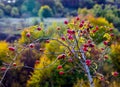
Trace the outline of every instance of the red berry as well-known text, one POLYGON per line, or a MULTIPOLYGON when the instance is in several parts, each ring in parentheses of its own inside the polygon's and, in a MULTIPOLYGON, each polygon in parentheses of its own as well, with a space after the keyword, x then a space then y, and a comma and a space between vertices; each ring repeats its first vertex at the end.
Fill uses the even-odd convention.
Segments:
POLYGON ((76 17, 76 20, 79 21, 81 19, 78 17, 76 17))
POLYGON ((80 32, 81 33, 83 33, 82 29, 80 32))
POLYGON ((71 30, 71 34, 75 34, 75 30, 71 30))
POLYGON ((106 49, 102 48, 101 48, 102 51, 106 49))
POLYGON ((67 33, 70 34, 72 33, 71 29, 67 29, 67 33))
POLYGON ((82 46, 87 47, 88 47, 88 44, 85 44, 82 46))
POLYGON ((74 25, 76 25, 76 23, 78 22, 74 21, 74 25))
POLYGON ((31 36, 30 33, 27 33, 26 36, 29 37, 31 36))
POLYGON ((75 30, 68 29, 67 32, 69 34, 75 34, 75 30))
POLYGON ((81 22, 79 26, 81 29, 83 26, 83 24, 81 22))
POLYGON ((116 77, 117 76, 120 74, 116 71, 111 74, 116 77))
POLYGON ((89 46, 90 47, 94 47, 94 44, 90 43, 89 46))
POLYGON ((84 34, 88 33, 84 30, 83 33, 84 34))
POLYGON ((73 62, 73 60, 74 59, 70 58, 69 57, 68 62, 73 62))
POLYGON ((50 40, 47 40, 44 42, 49 43, 50 43, 50 40))
POLYGON ((35 45, 33 43, 29 45, 30 48, 34 48, 35 45))
POLYGON ((10 52, 11 51, 15 51, 15 47, 9 47, 10 52))
POLYGON ((83 47, 83 51, 85 52, 88 51, 87 47, 83 47))
POLYGON ((60 30, 60 27, 57 27, 57 30, 60 30))
POLYGON ((94 30, 92 32, 94 33, 98 30, 94 30))
POLYGON ((108 41, 104 41, 104 43, 103 41, 104 45, 108 45, 108 41))
POLYGON ((83 20, 81 22, 83 25, 85 21, 83 20))
POLYGON ((13 66, 16 66, 18 64, 14 63, 13 62, 13 66))
POLYGON ((98 28, 100 27, 96 26, 96 30, 100 29, 98 28))
POLYGON ((61 38, 64 42, 66 40, 64 36, 61 37, 61 38))
POLYGON ((6 67, 1 67, 1 71, 5 71, 6 69, 6 67))
POLYGON ((41 29, 40 25, 37 29, 39 32, 41 29))
POLYGON ((69 21, 64 21, 64 25, 65 23, 67 26, 68 22, 69 21))
POLYGON ((87 28, 87 32, 90 32, 90 30, 91 29, 87 28))
POLYGON ((86 62, 86 65, 90 66, 91 65, 91 61, 92 60, 88 59, 84 62, 86 62))
POLYGON ((72 35, 68 35, 68 38, 69 40, 73 40, 74 39, 72 35))
POLYGON ((108 55, 105 55, 104 58, 107 59, 108 59, 108 55))
POLYGON ((42 52, 46 49, 43 48, 40 48, 39 51, 42 52))
POLYGON ((58 65, 57 69, 61 69, 62 67, 62 65, 58 65))
POLYGON ((65 72, 61 71, 60 70, 59 75, 63 75, 64 73, 65 72))
POLYGON ((111 33, 110 36, 113 37, 114 35, 115 34, 111 33))
POLYGON ((111 28, 108 30, 113 31, 113 29, 111 28))
POLYGON ((36 59, 35 64, 39 64, 40 63, 38 59, 37 61, 36 59))
POLYGON ((105 79, 102 75, 99 79, 102 81, 106 80, 105 79))
POLYGON ((56 58, 61 59, 63 59, 67 56, 65 54, 61 54, 56 58))
POLYGON ((89 40, 86 42, 90 43, 93 41, 89 40))

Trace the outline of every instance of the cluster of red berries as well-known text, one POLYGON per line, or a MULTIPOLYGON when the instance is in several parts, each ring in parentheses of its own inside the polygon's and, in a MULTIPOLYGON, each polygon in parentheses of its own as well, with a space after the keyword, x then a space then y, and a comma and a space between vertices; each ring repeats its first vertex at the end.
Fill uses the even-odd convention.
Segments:
MULTIPOLYGON (((0 70, 2 71, 5 71, 7 68, 3 66, 3 68, 2 66, 0 70)), ((11 65, 15 67, 16 66, 18 65, 14 62, 14 63, 11 65)))
POLYGON ((73 40, 74 39, 73 36, 75 34, 75 30, 69 29, 67 29, 67 34, 69 35, 67 35, 69 40, 73 40))
POLYGON ((91 42, 93 41, 89 40, 88 40, 86 44, 83 45, 83 50, 84 52, 88 51, 88 48, 91 47, 92 48, 96 46, 91 42))
POLYGON ((82 28, 84 24, 85 21, 83 19, 79 25, 80 28, 82 28))
MULTIPOLYGON (((66 55, 65 54, 62 54, 58 55, 57 59, 65 59, 66 55)), ((57 69, 59 70, 63 68, 62 65, 58 65, 57 69)), ((70 62, 73 62, 73 60, 74 59, 70 58, 69 57, 68 62, 72 63, 70 62)), ((62 75, 64 74, 64 71, 60 71, 59 74, 62 75)))
POLYGON ((92 32, 95 33, 99 30, 99 27, 97 25, 96 27, 93 31, 92 29, 92 32))
MULTIPOLYGON (((57 69, 59 70, 62 69, 62 65, 58 65, 57 69)), ((64 73, 64 71, 59 71, 59 75, 63 75, 64 73)))

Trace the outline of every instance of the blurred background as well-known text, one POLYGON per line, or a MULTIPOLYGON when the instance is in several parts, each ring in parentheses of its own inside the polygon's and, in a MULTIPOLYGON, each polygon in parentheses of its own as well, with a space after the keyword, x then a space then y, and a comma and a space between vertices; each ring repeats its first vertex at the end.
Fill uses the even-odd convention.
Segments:
POLYGON ((0 34, 6 34, 1 38, 0 36, 0 39, 5 39, 6 35, 7 34, 14 35, 12 34, 17 34, 21 33, 17 30, 20 29, 22 29, 29 26, 39 24, 40 22, 44 22, 46 26, 49 25, 54 22, 63 22, 66 18, 79 15, 80 14, 86 15, 88 14, 92 14, 96 17, 102 17, 106 19, 109 23, 113 23, 115 27, 119 30, 120 30, 120 0, 0 0, 0 34))

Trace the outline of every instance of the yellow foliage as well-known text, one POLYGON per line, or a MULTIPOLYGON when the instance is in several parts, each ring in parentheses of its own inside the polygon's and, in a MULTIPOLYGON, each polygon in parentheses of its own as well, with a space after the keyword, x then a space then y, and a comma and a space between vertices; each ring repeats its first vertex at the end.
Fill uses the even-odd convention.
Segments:
POLYGON ((36 66, 34 67, 37 68, 43 68, 51 63, 51 62, 47 56, 46 55, 42 55, 42 57, 40 59, 40 63, 36 66))
POLYGON ((63 52, 64 50, 64 46, 60 45, 59 42, 55 41, 56 40, 51 40, 49 44, 47 43, 45 46, 45 53, 46 53, 48 58, 52 59, 56 58, 56 54, 59 54, 63 52))
POLYGON ((107 38, 107 40, 111 40, 111 37, 109 33, 105 33, 103 37, 107 38))
POLYGON ((44 79, 50 78, 47 76, 51 76, 51 70, 53 69, 50 69, 54 67, 48 65, 51 63, 51 62, 49 58, 48 59, 46 55, 42 55, 40 59, 40 63, 35 66, 35 68, 34 73, 33 71, 31 78, 30 76, 30 80, 28 80, 27 85, 27 87, 43 87, 41 86, 40 86, 40 82, 44 81, 44 79), (34 86, 34 84, 35 84, 35 85, 34 86), (36 86, 37 85, 39 86, 36 86))
POLYGON ((6 59, 6 56, 7 52, 8 54, 8 43, 4 41, 0 41, 0 60, 4 60, 3 61, 5 60, 6 61, 5 57, 6 59))
POLYGON ((120 62, 120 43, 119 43, 115 42, 117 43, 111 45, 111 55, 110 53, 112 61, 115 66, 119 71, 120 69, 120 64, 119 66, 120 62))
POLYGON ((119 54, 120 56, 120 44, 118 43, 114 44, 112 44, 111 47, 111 52, 114 54, 119 54))
POLYGON ((0 53, 6 51, 8 48, 8 43, 4 41, 0 41, 0 53))
POLYGON ((91 10, 86 9, 88 8, 82 8, 84 9, 79 8, 78 10, 78 14, 81 15, 85 16, 89 14, 93 14, 93 11, 91 10))
POLYGON ((90 22, 91 23, 94 25, 101 26, 113 27, 113 24, 108 22, 105 18, 100 17, 98 18, 93 17, 95 16, 90 15, 88 16, 87 17, 87 18, 90 22))

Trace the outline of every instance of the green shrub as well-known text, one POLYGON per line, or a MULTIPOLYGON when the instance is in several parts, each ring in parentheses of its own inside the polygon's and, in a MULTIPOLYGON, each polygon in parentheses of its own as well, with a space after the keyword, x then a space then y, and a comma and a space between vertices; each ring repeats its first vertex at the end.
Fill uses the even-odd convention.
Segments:
POLYGON ((17 7, 13 7, 11 11, 11 16, 14 17, 18 17, 19 15, 19 11, 17 7))
POLYGON ((0 17, 1 19, 4 15, 4 11, 1 9, 0 10, 0 17))
POLYGON ((51 8, 47 5, 46 5, 44 6, 43 6, 40 8, 38 13, 39 17, 47 18, 48 17, 52 17, 53 13, 51 8))
POLYGON ((7 5, 6 4, 5 9, 6 14, 10 15, 10 13, 12 9, 13 8, 9 5, 7 5))
POLYGON ((4 4, 0 2, 0 9, 4 10, 5 8, 4 9, 5 5, 4 4))
POLYGON ((21 12, 22 13, 27 12, 27 7, 24 5, 22 5, 20 10, 21 12))

